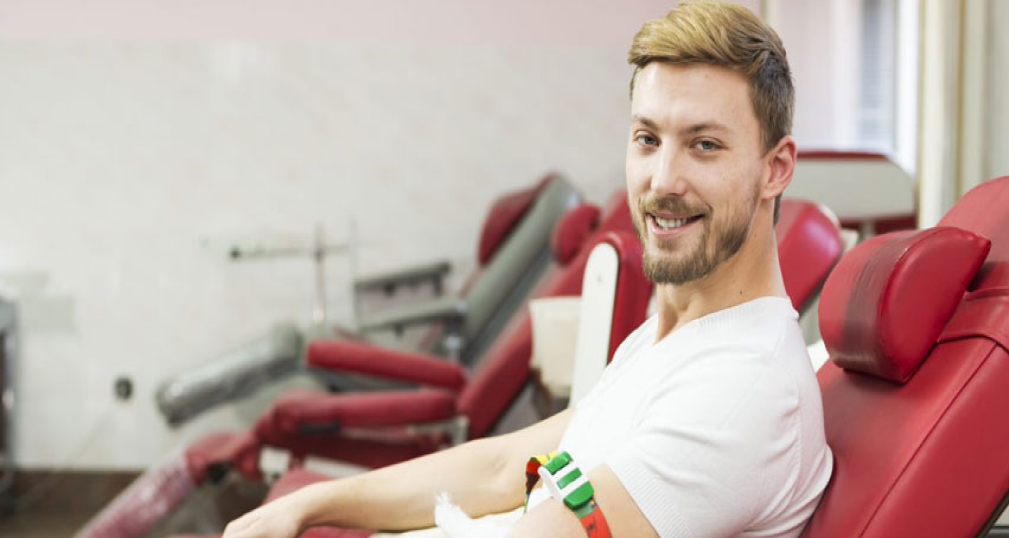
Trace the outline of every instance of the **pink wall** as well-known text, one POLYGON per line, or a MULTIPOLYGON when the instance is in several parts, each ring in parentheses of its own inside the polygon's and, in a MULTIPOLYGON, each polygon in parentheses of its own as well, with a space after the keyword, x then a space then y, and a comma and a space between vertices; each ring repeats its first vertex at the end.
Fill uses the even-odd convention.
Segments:
MULTIPOLYGON (((625 45, 644 20, 661 15, 677 2, 666 0, 638 0, 627 2, 580 0, 513 0, 506 2, 463 0, 388 0, 372 2, 357 0, 105 0, 9 0, 0 4, 0 39, 82 39, 144 40, 205 39, 295 40, 344 40, 362 42, 537 44, 625 45)), ((740 1, 755 11, 759 9, 759 0, 740 1)))

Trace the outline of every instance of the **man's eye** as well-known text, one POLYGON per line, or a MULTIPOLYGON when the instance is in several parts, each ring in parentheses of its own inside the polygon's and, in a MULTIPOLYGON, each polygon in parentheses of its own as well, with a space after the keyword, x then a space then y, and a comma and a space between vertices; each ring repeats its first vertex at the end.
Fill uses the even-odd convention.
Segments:
POLYGON ((695 146, 703 152, 711 152, 721 148, 717 143, 710 140, 702 140, 695 143, 695 146))
POLYGON ((658 140, 654 137, 650 135, 644 134, 640 134, 635 137, 635 141, 640 145, 649 146, 653 146, 658 145, 658 140))

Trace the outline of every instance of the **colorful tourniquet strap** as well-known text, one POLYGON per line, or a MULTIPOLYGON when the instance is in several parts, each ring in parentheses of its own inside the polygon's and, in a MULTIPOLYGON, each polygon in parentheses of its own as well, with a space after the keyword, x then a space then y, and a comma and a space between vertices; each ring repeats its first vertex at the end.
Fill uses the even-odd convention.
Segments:
POLYGON ((555 453, 533 456, 528 462, 526 468, 526 511, 530 495, 537 482, 542 478, 545 486, 555 500, 562 503, 578 517, 589 538, 612 538, 610 530, 601 509, 594 500, 594 490, 587 478, 574 463, 572 457, 566 452, 555 453))

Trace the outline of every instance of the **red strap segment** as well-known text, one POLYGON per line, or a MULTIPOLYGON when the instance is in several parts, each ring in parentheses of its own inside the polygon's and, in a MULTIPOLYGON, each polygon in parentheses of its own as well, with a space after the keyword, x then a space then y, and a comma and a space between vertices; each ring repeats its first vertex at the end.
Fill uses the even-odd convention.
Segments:
POLYGON ((612 535, 602 511, 595 502, 594 500, 589 501, 594 508, 588 515, 580 519, 582 526, 586 530, 588 538, 612 538, 612 535))

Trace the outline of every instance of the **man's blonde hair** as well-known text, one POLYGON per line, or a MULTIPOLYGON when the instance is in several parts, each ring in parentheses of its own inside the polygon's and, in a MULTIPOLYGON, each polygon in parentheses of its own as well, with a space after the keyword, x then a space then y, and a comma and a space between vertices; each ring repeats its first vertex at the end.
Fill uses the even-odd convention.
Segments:
POLYGON ((651 62, 664 62, 678 64, 708 64, 729 68, 742 74, 749 82, 751 102, 759 123, 764 153, 769 151, 785 136, 790 134, 794 104, 794 91, 785 50, 777 33, 746 8, 733 4, 705 1, 680 4, 664 17, 646 22, 634 39, 628 55, 628 62, 636 66, 631 81, 631 92, 638 72, 651 62))

